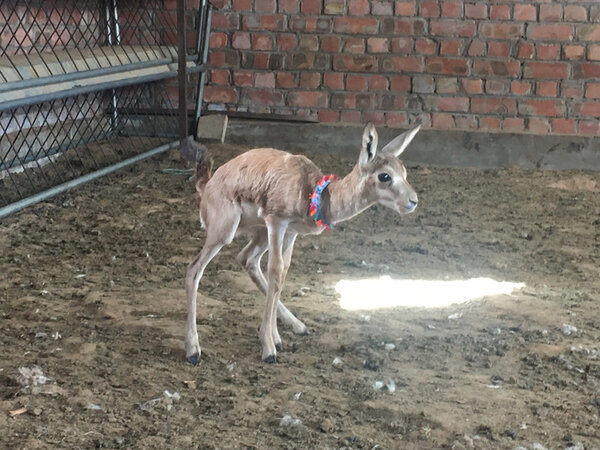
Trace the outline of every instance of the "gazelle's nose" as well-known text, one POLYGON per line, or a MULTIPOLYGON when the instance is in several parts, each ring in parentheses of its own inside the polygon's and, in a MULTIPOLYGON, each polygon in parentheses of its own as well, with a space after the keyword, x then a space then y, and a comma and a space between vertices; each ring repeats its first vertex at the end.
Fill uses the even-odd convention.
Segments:
POLYGON ((417 200, 415 200, 409 199, 409 203, 413 208, 417 206, 417 200))

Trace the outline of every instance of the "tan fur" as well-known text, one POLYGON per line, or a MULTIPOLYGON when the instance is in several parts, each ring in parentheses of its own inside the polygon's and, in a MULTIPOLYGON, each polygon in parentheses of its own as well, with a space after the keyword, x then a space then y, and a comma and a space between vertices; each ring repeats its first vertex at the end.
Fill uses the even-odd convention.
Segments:
MULTIPOLYGON (((276 324, 277 315, 298 334, 305 334, 308 330, 279 300, 290 262, 294 242, 298 234, 317 234, 323 231, 309 215, 310 194, 323 174, 317 166, 304 156, 294 155, 274 149, 254 149, 235 158, 216 170, 212 178, 208 178, 205 164, 198 164, 197 189, 201 194, 200 214, 207 231, 205 244, 201 252, 188 268, 186 283, 188 314, 186 337, 186 355, 189 361, 197 364, 200 354, 196 324, 197 289, 205 267, 224 245, 229 244, 237 234, 248 234, 251 240, 237 257, 267 300, 259 335, 263 347, 262 358, 268 362, 275 362, 276 346, 281 343, 276 324), (260 258, 269 250, 268 272, 266 280, 260 268, 260 258)), ((322 196, 322 212, 330 223, 337 223, 356 215, 377 202, 402 214, 411 213, 417 205, 417 195, 406 180, 406 169, 396 157, 403 151, 420 128, 415 127, 392 141, 384 150, 377 153, 377 134, 373 125, 368 123, 363 133, 359 162, 346 177, 329 185, 322 196), (379 177, 383 173, 390 175, 390 182, 382 182, 379 177)))

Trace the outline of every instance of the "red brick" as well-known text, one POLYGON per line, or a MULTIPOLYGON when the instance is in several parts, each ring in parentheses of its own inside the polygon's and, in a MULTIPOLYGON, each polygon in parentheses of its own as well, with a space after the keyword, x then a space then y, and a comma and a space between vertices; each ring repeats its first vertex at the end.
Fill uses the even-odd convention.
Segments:
POLYGON ((464 130, 473 129, 478 129, 478 124, 477 117, 472 115, 463 116, 459 115, 454 115, 455 124, 456 128, 464 130))
POLYGON ((587 11, 584 6, 576 5, 566 5, 564 9, 564 20, 571 22, 587 22, 587 11))
POLYGON ((293 91, 288 94, 288 103, 290 106, 307 107, 317 107, 324 108, 328 106, 328 97, 327 93, 323 92, 305 91, 293 91))
POLYGON ((592 98, 596 99, 600 98, 600 83, 596 82, 588 82, 586 87, 585 96, 588 98, 592 98))
POLYGON ((323 86, 326 88, 336 90, 344 90, 344 78, 342 73, 334 72, 327 72, 323 74, 323 86))
POLYGON ((553 117, 562 117, 566 112, 566 106, 563 100, 537 99, 519 100, 518 110, 520 115, 529 115, 553 117))
POLYGON ((511 84, 511 92, 516 95, 529 95, 531 92, 531 83, 526 81, 512 81, 511 84))
POLYGON ((314 62, 315 58, 315 53, 301 52, 299 53, 294 53, 286 56, 286 69, 298 70, 313 69, 314 62))
POLYGON ((583 59, 584 55, 585 48, 583 45, 571 44, 564 44, 563 47, 563 58, 570 60, 578 60, 583 59))
POLYGON ((300 36, 298 43, 298 49, 302 50, 311 51, 315 52, 318 51, 319 45, 318 36, 310 34, 304 34, 300 36))
POLYGON ((432 55, 437 54, 437 42, 433 40, 426 38, 417 39, 415 43, 415 52, 418 54, 428 55, 432 55))
POLYGON ((416 12, 416 5, 414 0, 410 1, 395 1, 395 14, 398 16, 414 16, 416 12))
POLYGON ((230 85, 230 71, 222 69, 214 69, 210 71, 211 77, 210 75, 211 84, 218 85, 230 85))
POLYGON ((573 135, 576 133, 575 126, 575 120, 573 119, 560 118, 556 118, 551 120, 552 128, 552 132, 560 134, 568 134, 573 135))
POLYGON ((362 123, 362 117, 360 112, 358 111, 342 111, 341 113, 340 122, 345 123, 362 123))
POLYGON ((521 21, 536 21, 537 15, 537 10, 535 5, 525 4, 516 4, 514 7, 514 20, 521 21))
POLYGON ((524 65, 524 78, 538 78, 561 79, 567 79, 569 67, 567 63, 557 62, 526 62, 524 65))
POLYGON ((408 54, 412 52, 413 40, 409 38, 392 38, 391 43, 391 50, 393 54, 408 54))
POLYGON ((348 14, 350 15, 361 16, 368 15, 370 10, 369 0, 348 0, 348 14))
POLYGON ((274 106, 283 106, 284 102, 283 96, 281 92, 274 91, 273 89, 243 89, 242 94, 241 103, 245 105, 274 106))
POLYGON ((394 75, 390 77, 391 87, 391 91, 404 92, 411 92, 411 81, 409 76, 401 75, 394 75))
POLYGON ((562 6, 561 2, 557 4, 544 4, 540 5, 540 10, 539 19, 541 22, 558 21, 562 21, 562 6))
POLYGON ((542 81, 537 83, 536 92, 537 96, 548 97, 556 97, 557 93, 558 83, 553 81, 542 81))
POLYGON ((338 33, 351 34, 378 34, 378 23, 377 19, 366 17, 335 17, 333 25, 334 27, 334 31, 338 33))
POLYGON ((589 117, 600 117, 600 102, 592 101, 586 101, 581 104, 580 107, 575 107, 574 109, 576 113, 580 116, 589 117))
POLYGON ((481 117, 480 120, 480 128, 481 130, 490 131, 499 131, 501 128, 501 121, 499 118, 491 117, 481 117))
POLYGON ((302 0, 302 4, 301 9, 302 13, 307 14, 319 14, 321 13, 322 5, 322 0, 302 0))
POLYGON ((253 73, 251 72, 246 72, 234 71, 233 76, 233 81, 235 86, 239 86, 248 87, 253 85, 253 73))
POLYGON ((284 16, 281 14, 265 14, 260 17, 259 29, 261 28, 268 31, 284 31, 284 16))
POLYGON ((232 48, 237 49, 251 49, 251 42, 249 33, 241 32, 235 32, 232 37, 232 48))
POLYGON ((440 11, 439 2, 437 1, 422 0, 420 4, 420 17, 439 17, 440 11))
POLYGON ((294 75, 289 72, 278 72, 276 76, 276 88, 283 88, 288 89, 297 87, 296 81, 294 75))
POLYGON ((525 129, 524 119, 520 118, 514 118, 510 117, 512 118, 507 118, 503 119, 502 124, 502 129, 506 131, 518 132, 519 131, 524 131, 525 129))
POLYGON ((300 75, 300 87, 307 89, 318 89, 321 84, 321 74, 318 72, 302 72, 300 75))
POLYGON ((367 85, 367 77, 359 75, 355 75, 349 74, 346 78, 346 89, 349 91, 366 91, 367 85))
POLYGON ((345 0, 324 0, 324 8, 323 13, 329 15, 342 15, 346 13, 345 0))
POLYGON ((452 58, 431 57, 427 59, 427 71, 431 73, 450 75, 469 75, 469 62, 467 59, 459 58, 452 58))
POLYGON ((253 1, 251 0, 233 0, 232 4, 233 10, 238 11, 251 11, 252 9, 252 5, 253 1))
POLYGON ((275 88, 275 76, 273 72, 269 72, 265 73, 255 73, 255 79, 254 86, 260 88, 275 88))
POLYGON ((515 99, 511 98, 493 97, 475 97, 471 99, 471 111, 475 113, 506 115, 506 114, 513 115, 517 113, 516 103, 515 99))
POLYGON ((600 22, 600 6, 592 6, 590 10, 590 21, 593 22, 600 22))
POLYGON ((384 125, 385 123, 385 113, 381 112, 364 111, 363 115, 364 121, 367 122, 373 123, 375 125, 384 125))
POLYGON ((356 93, 333 93, 331 97, 330 105, 331 109, 356 109, 356 93))
POLYGON ((319 110, 318 113, 318 119, 320 123, 335 123, 339 121, 340 119, 340 112, 338 111, 326 110, 319 110))
POLYGON ((600 78, 600 64, 596 63, 573 63, 573 79, 600 78))
POLYGON ((436 85, 436 93, 447 94, 456 94, 458 91, 458 81, 456 77, 451 77, 449 78, 438 78, 436 85))
POLYGON ((473 74, 482 77, 487 77, 494 76, 516 78, 520 76, 520 62, 515 60, 501 60, 497 61, 478 59, 473 62, 473 74))
POLYGON ((459 56, 461 53, 462 40, 445 40, 441 42, 440 51, 440 55, 446 55, 459 56))
POLYGON ((534 117, 528 120, 528 130, 535 134, 549 134, 551 129, 549 120, 544 118, 544 119, 534 117))
POLYGON ((386 112, 385 114, 386 122, 386 126, 390 127, 405 126, 408 124, 408 119, 406 113, 402 112, 386 112))
POLYGON ((472 4, 469 3, 465 4, 465 17, 475 19, 487 19, 488 15, 488 9, 485 3, 480 2, 472 4))
POLYGON ((361 54, 365 53, 365 40, 361 38, 350 37, 346 39, 344 47, 344 52, 346 53, 361 54))
POLYGON ((403 72, 422 72, 424 69, 424 63, 422 57, 414 56, 387 56, 382 59, 382 66, 383 72, 394 72, 398 71, 403 72))
POLYGON ((390 39, 386 38, 371 37, 367 39, 367 48, 369 53, 387 53, 389 50, 389 40, 390 39))
POLYGON ((508 58, 510 55, 510 43, 504 42, 493 41, 488 43, 488 56, 495 57, 499 57, 508 58))
POLYGON ((494 95, 503 94, 508 94, 509 88, 509 84, 508 80, 486 80, 485 85, 485 89, 486 93, 494 95))
POLYGON ((468 55, 471 56, 482 56, 486 54, 486 43, 483 41, 478 40, 474 40, 470 42, 468 50, 468 55))
POLYGON ((444 20, 431 20, 430 25, 430 31, 432 35, 437 36, 462 37, 471 37, 475 35, 476 25, 474 21, 453 20, 448 19, 444 20))
POLYGON ((439 102, 438 106, 439 110, 444 111, 467 112, 469 109, 469 97, 458 97, 452 96, 450 97, 439 97, 439 102))
POLYGON ((231 87, 227 87, 215 86, 208 85, 204 87, 203 96, 203 101, 211 103, 236 103, 238 100, 237 90, 231 87))
POLYGON ((519 44, 518 53, 518 58, 523 59, 532 59, 534 55, 535 46, 531 43, 526 43, 522 42, 519 44))
POLYGON ((490 5, 490 20, 510 20, 511 16, 510 5, 490 5))
POLYGON ((537 55, 538 59, 545 60, 558 60, 560 56, 560 44, 549 44, 541 43, 536 45, 537 49, 537 55))
POLYGON ((263 12, 272 13, 276 12, 276 0, 254 0, 255 10, 257 12, 263 12))
POLYGON ((325 36, 321 38, 321 45, 320 50, 321 52, 336 53, 340 51, 341 47, 341 38, 338 36, 325 36))
POLYGON ((432 122, 433 128, 446 129, 451 129, 455 128, 454 118, 452 114, 444 113, 432 113, 432 122))
POLYGON ((296 0, 279 0, 278 5, 278 11, 282 13, 297 13, 299 10, 299 2, 296 0))
POLYGON ((564 98, 583 98, 583 82, 578 82, 562 81, 560 87, 560 95, 564 98))
POLYGON ((212 15, 211 26, 212 30, 235 30, 239 29, 239 14, 235 13, 231 13, 215 11, 212 15))
POLYGON ((381 32, 378 34, 389 35, 402 35, 411 36, 422 35, 425 29, 426 23, 423 19, 417 18, 395 18, 387 17, 382 19, 381 20, 381 32))
POLYGON ((253 68, 258 69, 263 69, 265 70, 269 68, 269 54, 265 53, 256 53, 252 56, 254 56, 254 61, 253 68))
POLYGON ((568 41, 572 39, 573 35, 573 27, 568 24, 530 24, 527 33, 529 38, 537 40, 557 40, 568 41))
POLYGON ((508 23, 501 23, 503 22, 495 23, 485 22, 480 24, 480 33, 482 37, 493 39, 518 39, 522 37, 524 33, 524 24, 508 23))
POLYGON ((372 0, 371 9, 371 15, 388 16, 393 16, 394 14, 393 9, 394 5, 391 0, 372 0))
POLYGON ((479 94, 483 92, 483 83, 481 79, 469 79, 463 78, 461 81, 462 88, 466 93, 471 94, 479 94))
POLYGON ((283 50, 288 51, 296 49, 297 45, 297 39, 296 35, 292 34, 277 34, 277 44, 279 49, 283 50))
POLYGON ((255 50, 273 50, 273 45, 272 36, 265 34, 252 34, 252 48, 255 50))
POLYGON ((585 25, 577 25, 577 36, 579 40, 584 41, 600 41, 600 25, 587 24, 585 25))
POLYGON ((370 91, 385 91, 389 89, 389 82, 386 76, 380 75, 370 75, 368 81, 370 91))
POLYGON ((228 38, 226 33, 213 32, 210 37, 209 42, 209 47, 212 48, 226 48, 228 44, 228 38))
POLYGON ((441 16, 445 18, 462 18, 462 2, 456 1, 443 1, 441 5, 441 16))
POLYGON ((435 80, 433 76, 427 75, 415 75, 412 80, 412 93, 433 93, 435 90, 435 80))
POLYGON ((377 71, 377 62, 374 56, 365 56, 361 55, 359 56, 339 54, 333 56, 333 67, 335 71, 354 72, 373 72, 377 71))
POLYGON ((579 134, 587 136, 593 136, 595 137, 600 136, 600 121, 596 120, 583 120, 579 122, 579 134))

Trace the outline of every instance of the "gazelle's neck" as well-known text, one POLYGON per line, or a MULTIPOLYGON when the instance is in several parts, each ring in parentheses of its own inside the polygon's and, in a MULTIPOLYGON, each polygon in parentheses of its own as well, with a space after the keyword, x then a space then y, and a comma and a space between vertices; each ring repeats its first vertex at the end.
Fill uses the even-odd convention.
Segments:
POLYGON ((348 219, 358 214, 368 208, 373 203, 365 196, 364 187, 359 175, 359 169, 355 166, 353 170, 345 177, 338 181, 331 182, 325 191, 328 193, 327 201, 323 202, 322 210, 326 219, 331 223, 338 223, 348 219))

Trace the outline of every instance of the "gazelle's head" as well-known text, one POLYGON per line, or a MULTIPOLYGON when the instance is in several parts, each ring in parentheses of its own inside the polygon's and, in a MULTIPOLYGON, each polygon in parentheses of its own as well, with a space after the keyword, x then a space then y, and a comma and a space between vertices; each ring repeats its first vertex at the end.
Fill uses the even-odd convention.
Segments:
POLYGON ((406 179, 407 173, 404 166, 398 157, 406 148, 420 129, 421 125, 416 126, 395 138, 381 150, 377 152, 378 134, 373 124, 369 123, 364 130, 362 138, 362 146, 358 163, 358 168, 363 186, 363 191, 371 203, 377 203, 392 209, 401 214, 406 214, 414 211, 418 202, 417 194, 406 179))

